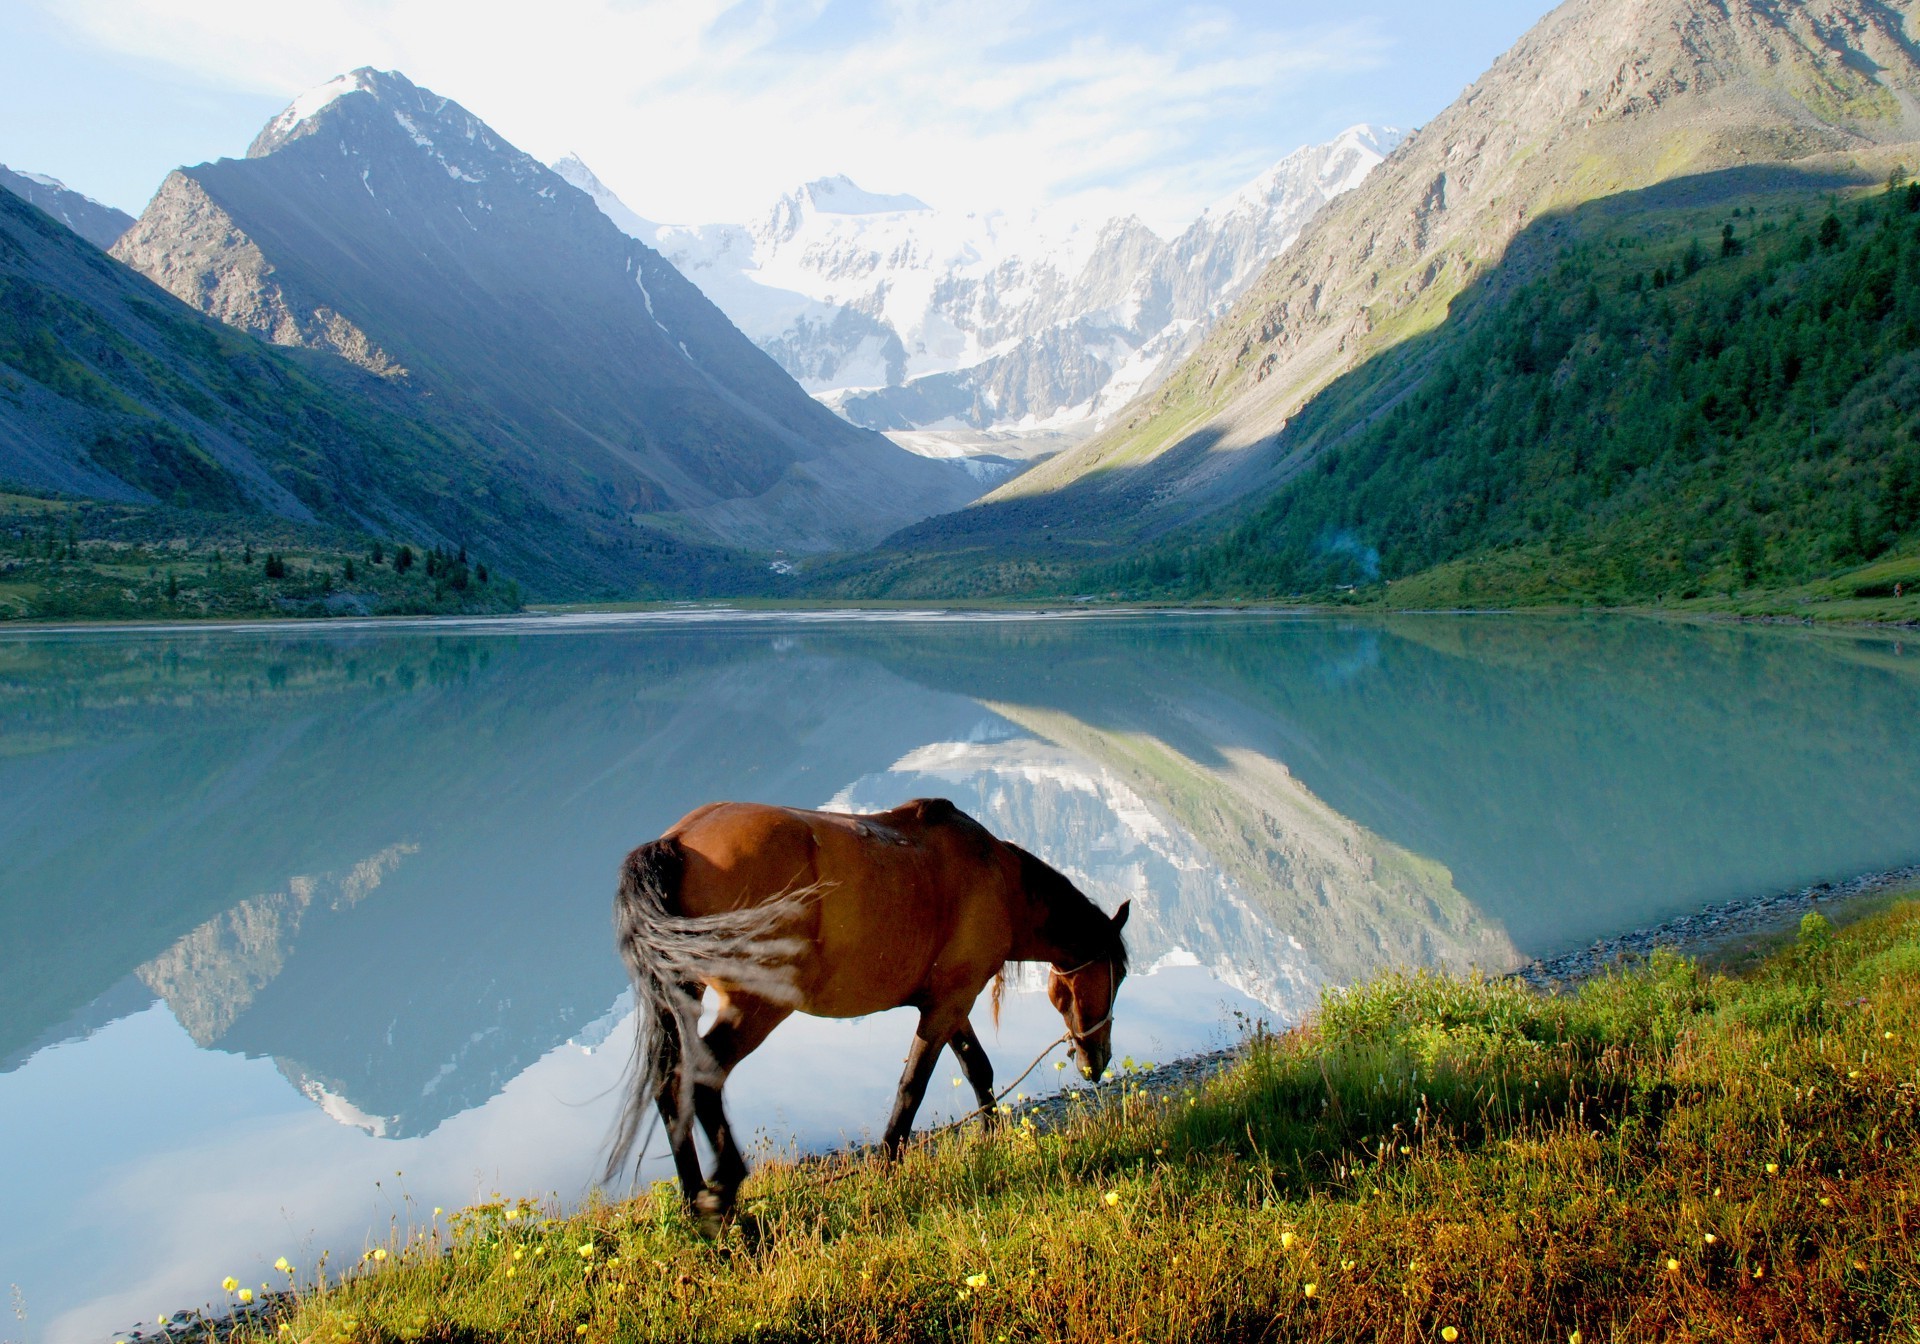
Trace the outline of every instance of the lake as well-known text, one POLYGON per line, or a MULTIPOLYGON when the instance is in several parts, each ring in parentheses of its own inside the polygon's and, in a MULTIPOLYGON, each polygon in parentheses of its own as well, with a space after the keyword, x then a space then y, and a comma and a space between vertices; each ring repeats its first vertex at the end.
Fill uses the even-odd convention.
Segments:
MULTIPOLYGON (((224 1274, 258 1285, 281 1254, 304 1270, 495 1191, 578 1201, 597 1171, 633 1029, 608 915, 618 860, 699 803, 724 797, 865 812, 941 795, 1063 869, 1108 910, 1131 897, 1134 975, 1118 1000, 1115 1055, 1156 1061, 1230 1042, 1247 1021, 1293 1022, 1329 988, 1395 965, 1498 970, 1711 904, 1920 860, 1920 649, 1894 635, 1681 624, 1624 617, 1409 617, 1382 621, 1209 613, 1138 616, 733 615, 688 610, 659 616, 0 634, 0 1025, 0 1282, 17 1286, 10 1340, 106 1340, 161 1311, 217 1299, 224 1274)), ((736 1124, 774 1148, 819 1148, 879 1130, 912 1026, 908 1013, 849 1022, 793 1018, 738 1073, 728 1095, 736 1124)), ((1042 995, 1012 995, 998 1033, 975 1015, 1004 1079, 1060 1031, 1042 995)), ((921 1120, 965 1111, 949 1056, 921 1120)))

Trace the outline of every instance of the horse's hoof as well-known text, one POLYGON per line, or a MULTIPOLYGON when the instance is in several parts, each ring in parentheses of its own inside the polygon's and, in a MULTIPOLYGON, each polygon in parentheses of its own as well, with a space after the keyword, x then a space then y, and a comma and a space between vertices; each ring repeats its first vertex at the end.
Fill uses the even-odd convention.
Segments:
POLYGON ((702 1234, 710 1239, 719 1239, 733 1215, 733 1199, 728 1195, 711 1187, 701 1191, 692 1202, 696 1224, 702 1234))

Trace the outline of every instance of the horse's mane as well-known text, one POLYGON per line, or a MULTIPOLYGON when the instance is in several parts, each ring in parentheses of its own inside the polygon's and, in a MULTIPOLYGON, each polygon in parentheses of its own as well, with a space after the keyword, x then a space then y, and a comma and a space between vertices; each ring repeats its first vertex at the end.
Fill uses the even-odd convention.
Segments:
MULTIPOLYGON (((1116 979, 1128 971, 1128 952, 1124 939, 1108 915, 1059 871, 1015 843, 1001 842, 1019 858, 1022 884, 1030 901, 1042 910, 1038 934, 1081 961, 1106 960, 1113 964, 1116 979)), ((997 1026, 1007 977, 1004 969, 994 979, 991 1003, 994 1020, 997 1026)))

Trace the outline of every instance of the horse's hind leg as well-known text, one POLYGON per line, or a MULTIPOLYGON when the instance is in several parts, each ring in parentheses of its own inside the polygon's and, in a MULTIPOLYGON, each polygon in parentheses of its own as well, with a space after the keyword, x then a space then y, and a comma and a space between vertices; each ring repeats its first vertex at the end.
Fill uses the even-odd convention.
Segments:
POLYGON ((952 1037, 951 1046, 973 1090, 979 1105, 984 1113, 983 1124, 985 1128, 994 1128, 1000 1118, 993 1086, 994 1081, 993 1068, 969 1021, 963 1021, 952 1037))
MULTIPOLYGON (((680 1102, 683 1071, 687 1068, 686 1053, 682 1045, 678 1023, 671 1015, 663 1015, 659 1025, 660 1047, 668 1062, 655 1098, 685 1197, 691 1204, 703 1190, 705 1183, 692 1133, 694 1115, 682 1113, 680 1102)), ((698 994, 700 986, 690 986, 690 992, 698 994)))
POLYGON ((694 1092, 696 1113, 714 1151, 716 1162, 712 1181, 696 1202, 703 1215, 725 1217, 731 1212, 735 1196, 749 1171, 724 1110, 723 1089, 729 1072, 759 1045, 793 1011, 788 1007, 746 995, 724 996, 717 1016, 702 1038, 714 1070, 714 1077, 697 1080, 694 1092))

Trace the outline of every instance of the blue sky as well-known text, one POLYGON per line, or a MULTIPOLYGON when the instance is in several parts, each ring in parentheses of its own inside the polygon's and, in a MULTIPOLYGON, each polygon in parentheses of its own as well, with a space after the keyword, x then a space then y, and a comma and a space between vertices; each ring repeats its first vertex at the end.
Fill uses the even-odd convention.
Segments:
POLYGON ((538 5, 487 5, 468 0, 193 0, 10 0, 0 7, 0 49, 9 53, 0 92, 0 163, 56 177, 135 214, 170 167, 243 152, 260 125, 297 93, 361 64, 395 69, 464 105, 545 160, 576 151, 640 214, 673 222, 745 219, 798 181, 842 171, 872 191, 909 192, 939 206, 1055 209, 1090 218, 1130 210, 1173 230, 1284 154, 1361 121, 1409 128, 1434 116, 1549 7, 1544 0, 1276 2, 1183 5, 1126 0, 550 0, 538 5))

